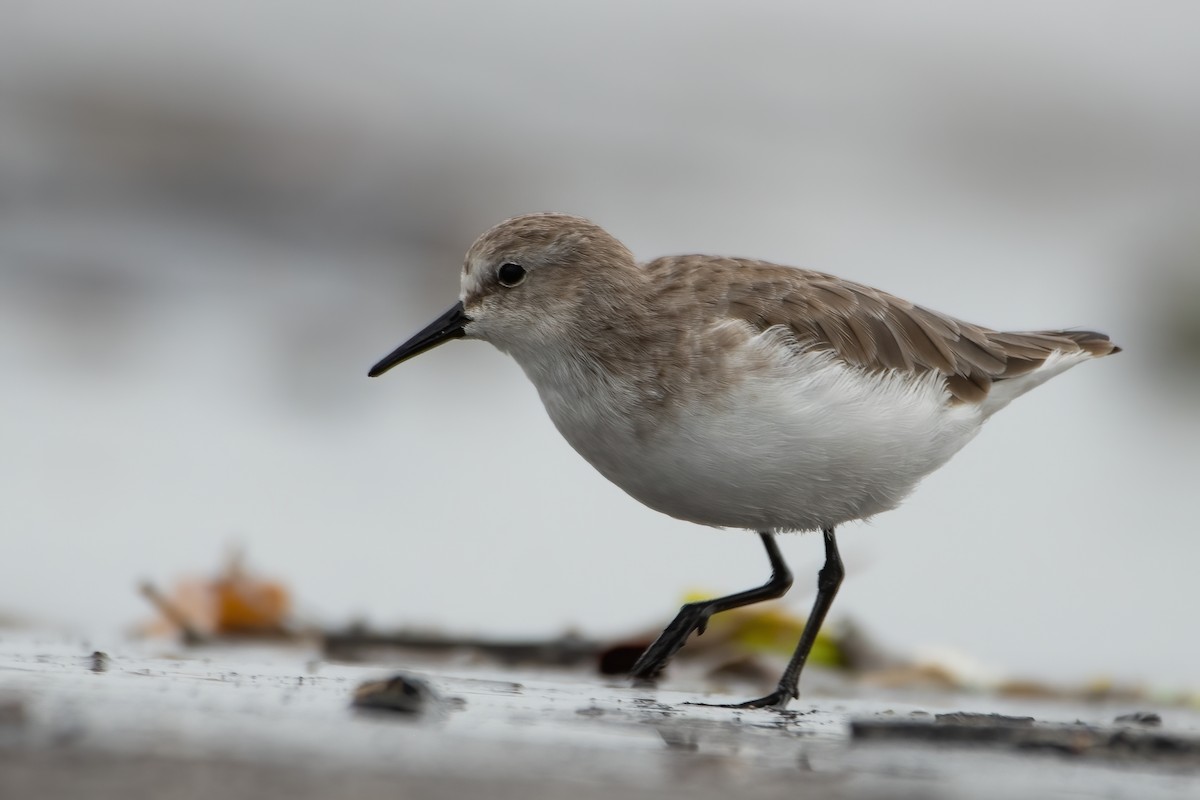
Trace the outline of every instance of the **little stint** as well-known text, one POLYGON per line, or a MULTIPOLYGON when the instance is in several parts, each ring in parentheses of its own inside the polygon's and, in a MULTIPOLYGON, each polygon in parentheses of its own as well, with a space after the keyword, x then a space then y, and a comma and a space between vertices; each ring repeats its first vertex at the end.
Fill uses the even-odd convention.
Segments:
POLYGON ((818 272, 747 259, 692 255, 660 258, 641 265, 617 239, 586 219, 555 213, 523 215, 503 222, 479 236, 465 257, 459 303, 371 368, 372 377, 453 338, 482 339, 514 357, 537 389, 550 418, 572 447, 610 481, 650 508, 686 521, 758 532, 769 557, 772 575, 765 585, 725 597, 687 604, 631 669, 635 680, 652 681, 693 632, 702 633, 711 614, 783 595, 793 582, 774 537, 780 532, 820 530, 826 551, 816 599, 792 659, 773 693, 738 706, 784 708, 798 693, 799 675, 844 574, 835 537, 836 526, 894 508, 926 477, 973 438, 986 419, 1018 396, 1083 361, 1120 351, 1103 333, 1075 330, 1000 332, 954 319, 878 290, 818 272))

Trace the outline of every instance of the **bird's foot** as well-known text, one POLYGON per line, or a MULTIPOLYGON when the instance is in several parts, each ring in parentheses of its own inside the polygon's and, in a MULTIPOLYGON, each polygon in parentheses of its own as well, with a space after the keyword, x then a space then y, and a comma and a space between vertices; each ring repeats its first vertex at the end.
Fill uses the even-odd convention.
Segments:
POLYGON ((784 711, 792 698, 799 696, 797 691, 783 687, 778 687, 775 691, 764 697, 739 703, 731 704, 703 703, 684 703, 688 705, 722 708, 739 709, 753 709, 762 708, 777 711, 784 711))
POLYGON ((692 633, 703 634, 713 610, 709 603, 691 603, 683 606, 675 618, 638 659, 630 670, 635 686, 647 686, 651 685, 670 659, 683 645, 692 633))

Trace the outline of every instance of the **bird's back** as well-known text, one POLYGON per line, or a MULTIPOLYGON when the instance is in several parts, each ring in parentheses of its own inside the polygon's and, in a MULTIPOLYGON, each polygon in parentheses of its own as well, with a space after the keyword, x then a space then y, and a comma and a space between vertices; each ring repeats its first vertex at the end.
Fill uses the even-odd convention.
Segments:
POLYGON ((830 351, 847 365, 875 373, 919 376, 931 372, 942 376, 949 404, 977 404, 989 415, 1017 396, 1079 362, 1120 351, 1104 333, 1083 330, 997 331, 936 312, 872 287, 813 271, 747 259, 689 255, 659 258, 644 265, 660 293, 660 303, 683 304, 689 296, 711 322, 725 318, 739 320, 760 331, 778 327, 790 332, 798 349, 830 351))

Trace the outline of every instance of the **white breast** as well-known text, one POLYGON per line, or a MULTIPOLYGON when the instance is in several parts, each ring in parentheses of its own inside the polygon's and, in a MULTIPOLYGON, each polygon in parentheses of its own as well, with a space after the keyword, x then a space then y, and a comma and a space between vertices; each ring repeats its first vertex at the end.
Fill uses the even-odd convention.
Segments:
POLYGON ((741 351, 730 354, 729 366, 752 365, 746 376, 721 393, 695 393, 679 405, 666 404, 653 413, 630 385, 561 357, 524 365, 555 424, 571 445, 606 477, 647 506, 677 518, 713 526, 779 531, 816 529, 870 516, 897 506, 923 477, 941 465, 975 435, 984 418, 977 406, 948 406, 937 376, 882 376, 845 365, 827 353, 798 354, 769 331, 747 339, 741 351))

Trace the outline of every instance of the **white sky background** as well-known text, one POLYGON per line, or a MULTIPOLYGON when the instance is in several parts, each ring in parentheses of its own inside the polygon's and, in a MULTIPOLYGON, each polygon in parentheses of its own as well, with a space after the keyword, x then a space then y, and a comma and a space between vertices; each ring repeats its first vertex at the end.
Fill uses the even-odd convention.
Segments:
MULTIPOLYGON (((899 652, 947 645, 1011 673, 1062 680, 1102 676, 1196 686, 1199 543, 1191 505, 1200 474, 1197 354, 1189 349, 1191 376, 1161 359, 1168 307, 1199 275, 1200 13, 1183 4, 1098 3, 705 4, 451 4, 214 2, 190 9, 116 0, 105 4, 16 3, 0 37, 0 473, 0 613, 112 630, 147 616, 135 582, 214 570, 228 544, 242 543, 254 565, 287 581, 310 617, 496 634, 617 633, 668 619, 685 590, 738 591, 767 577, 756 537, 701 528, 654 514, 609 485, 561 441, 516 365, 481 343, 453 343, 372 382, 365 369, 455 300, 461 256, 477 232, 509 215, 550 208, 593 217, 645 258, 688 250, 762 257, 839 273, 975 322, 1012 329, 1081 326, 1110 331, 1127 352, 1074 370, 1015 403, 901 509, 840 533, 848 575, 831 617, 851 617, 899 652)), ((815 536, 783 541, 798 578, 790 603, 806 611, 822 553, 815 536)))

